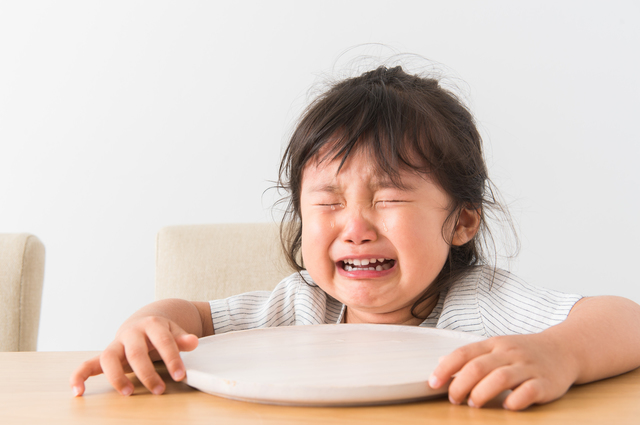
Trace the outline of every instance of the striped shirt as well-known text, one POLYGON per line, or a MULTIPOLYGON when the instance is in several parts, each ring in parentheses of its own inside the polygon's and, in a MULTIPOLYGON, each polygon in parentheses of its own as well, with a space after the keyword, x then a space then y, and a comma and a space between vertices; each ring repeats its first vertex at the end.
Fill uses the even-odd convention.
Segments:
MULTIPOLYGON (((571 309, 581 296, 537 287, 527 284, 508 272, 486 266, 478 267, 440 294, 438 303, 420 326, 469 332, 487 337, 501 335, 536 333, 564 321, 571 309)), ((219 300, 210 301, 211 312, 214 328, 216 334, 240 330, 267 327, 342 323, 346 307, 339 301, 326 294, 310 277, 304 270, 301 275, 296 273, 282 280, 273 291, 255 291, 219 300)))

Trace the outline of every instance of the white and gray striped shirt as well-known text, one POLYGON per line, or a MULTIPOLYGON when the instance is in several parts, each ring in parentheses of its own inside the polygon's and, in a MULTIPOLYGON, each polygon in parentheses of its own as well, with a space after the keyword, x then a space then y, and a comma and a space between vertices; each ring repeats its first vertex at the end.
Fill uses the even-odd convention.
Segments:
MULTIPOLYGON (((535 333, 564 321, 571 309, 582 296, 532 286, 503 270, 484 266, 477 268, 454 284, 448 291, 441 293, 437 305, 420 326, 468 332, 489 337, 500 335, 535 333)), ((273 291, 259 291, 242 294, 219 300, 210 301, 211 312, 214 328, 216 334, 239 330, 267 327, 341 323, 346 308, 342 303, 328 295, 303 270, 302 277, 296 273, 282 280, 273 291)))

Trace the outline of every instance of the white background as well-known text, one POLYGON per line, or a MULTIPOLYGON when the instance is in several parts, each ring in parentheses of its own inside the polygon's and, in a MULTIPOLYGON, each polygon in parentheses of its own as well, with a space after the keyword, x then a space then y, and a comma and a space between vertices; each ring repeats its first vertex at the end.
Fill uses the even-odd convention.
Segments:
POLYGON ((262 195, 275 179, 280 153, 295 120, 308 100, 308 91, 324 75, 337 75, 350 59, 378 48, 365 46, 343 53, 350 47, 379 42, 399 52, 409 52, 446 65, 445 72, 461 87, 478 119, 493 180, 500 187, 518 225, 523 249, 510 268, 532 284, 588 295, 616 293, 640 302, 639 280, 635 268, 639 240, 640 130, 640 7, 636 1, 534 1, 367 1, 266 2, 108 1, 0 2, 0 232, 30 232, 40 237, 48 250, 38 350, 100 350, 111 340, 119 324, 136 309, 153 300, 155 234, 163 225, 270 220, 271 195, 262 195))

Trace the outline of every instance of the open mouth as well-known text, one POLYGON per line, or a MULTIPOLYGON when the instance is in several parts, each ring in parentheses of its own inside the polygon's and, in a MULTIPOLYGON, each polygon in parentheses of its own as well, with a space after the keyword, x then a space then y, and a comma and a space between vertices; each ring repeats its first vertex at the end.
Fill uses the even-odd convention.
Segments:
POLYGON ((390 269, 395 264, 395 260, 391 259, 379 258, 373 258, 369 259, 346 259, 342 261, 338 262, 338 266, 347 271, 382 271, 390 269))

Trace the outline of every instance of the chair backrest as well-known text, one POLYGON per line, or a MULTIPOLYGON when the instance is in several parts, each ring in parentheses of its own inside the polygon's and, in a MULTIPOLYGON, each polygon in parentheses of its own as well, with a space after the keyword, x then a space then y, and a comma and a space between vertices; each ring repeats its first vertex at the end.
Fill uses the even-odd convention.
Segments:
POLYGON ((41 241, 34 235, 24 234, 0 234, 0 351, 36 351, 37 344, 44 272, 45 250, 41 241))
POLYGON ((232 295, 257 290, 272 290, 281 279, 294 272, 287 263, 280 246, 278 226, 271 223, 247 223, 245 224, 217 224, 174 226, 162 228, 157 235, 156 252, 155 299, 180 298, 195 301, 203 301, 225 298, 232 295))

